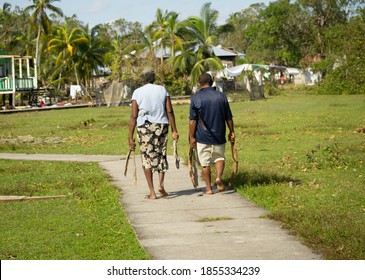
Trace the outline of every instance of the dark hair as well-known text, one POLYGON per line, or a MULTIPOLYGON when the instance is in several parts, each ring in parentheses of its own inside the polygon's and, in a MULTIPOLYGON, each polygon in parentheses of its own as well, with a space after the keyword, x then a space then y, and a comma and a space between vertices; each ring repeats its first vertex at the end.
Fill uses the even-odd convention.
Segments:
POLYGON ((198 81, 200 85, 204 85, 208 84, 210 86, 214 85, 213 84, 213 80, 212 76, 209 73, 205 73, 203 74, 199 77, 198 81))
POLYGON ((141 74, 141 79, 142 79, 144 83, 154 83, 155 81, 155 73, 153 69, 149 68, 150 69, 145 69, 141 74))

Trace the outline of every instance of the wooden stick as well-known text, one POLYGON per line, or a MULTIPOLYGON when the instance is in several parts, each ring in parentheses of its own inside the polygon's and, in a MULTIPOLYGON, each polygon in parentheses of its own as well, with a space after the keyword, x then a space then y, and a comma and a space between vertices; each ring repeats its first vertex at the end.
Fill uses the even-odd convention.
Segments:
POLYGON ((60 198, 64 198, 68 197, 65 195, 58 195, 56 196, 30 196, 32 197, 26 196, 0 196, 0 203, 4 203, 21 201, 32 200, 38 200, 49 199, 60 198))

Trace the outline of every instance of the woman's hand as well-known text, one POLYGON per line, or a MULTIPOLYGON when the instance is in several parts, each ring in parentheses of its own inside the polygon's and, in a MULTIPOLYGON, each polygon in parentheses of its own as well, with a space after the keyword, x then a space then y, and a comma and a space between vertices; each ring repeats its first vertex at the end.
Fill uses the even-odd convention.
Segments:
POLYGON ((130 138, 129 141, 129 147, 130 151, 135 151, 136 146, 135 141, 133 138, 130 138))
POLYGON ((176 141, 179 139, 179 135, 178 132, 172 132, 172 136, 173 140, 177 140, 176 141))

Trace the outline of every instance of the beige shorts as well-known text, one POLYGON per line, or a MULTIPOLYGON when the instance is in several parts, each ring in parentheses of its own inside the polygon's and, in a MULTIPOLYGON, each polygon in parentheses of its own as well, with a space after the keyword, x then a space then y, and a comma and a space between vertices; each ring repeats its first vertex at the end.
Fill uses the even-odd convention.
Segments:
POLYGON ((199 161, 202 166, 209 166, 217 161, 224 160, 225 160, 225 148, 226 144, 218 145, 213 145, 197 143, 197 150, 199 161))

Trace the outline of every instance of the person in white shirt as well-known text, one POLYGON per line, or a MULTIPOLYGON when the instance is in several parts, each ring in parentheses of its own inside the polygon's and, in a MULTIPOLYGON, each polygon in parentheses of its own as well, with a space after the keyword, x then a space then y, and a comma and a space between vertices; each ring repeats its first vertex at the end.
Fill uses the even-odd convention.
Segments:
POLYGON ((149 194, 145 197, 148 199, 156 199, 157 197, 154 186, 153 177, 153 173, 157 171, 159 175, 159 185, 158 189, 161 198, 168 195, 165 189, 164 183, 165 173, 168 169, 167 154, 167 143, 169 126, 171 126, 173 140, 178 140, 179 136, 176 126, 173 108, 169 94, 163 86, 154 84, 155 80, 155 72, 151 69, 147 69, 142 72, 141 77, 145 84, 134 91, 131 100, 131 113, 129 129, 129 142, 130 150, 134 151, 136 147, 135 141, 133 137, 136 126, 137 128, 137 137, 139 144, 142 161, 142 165, 149 189, 149 194))

